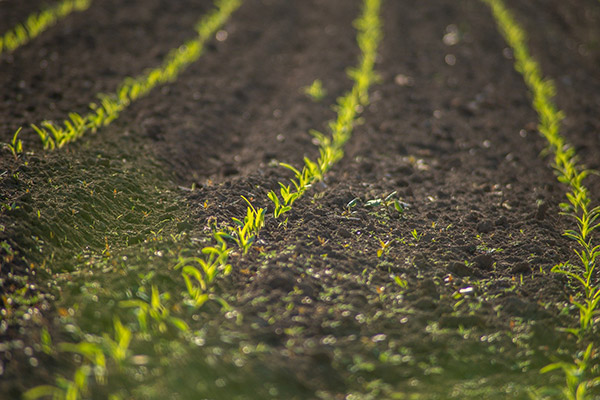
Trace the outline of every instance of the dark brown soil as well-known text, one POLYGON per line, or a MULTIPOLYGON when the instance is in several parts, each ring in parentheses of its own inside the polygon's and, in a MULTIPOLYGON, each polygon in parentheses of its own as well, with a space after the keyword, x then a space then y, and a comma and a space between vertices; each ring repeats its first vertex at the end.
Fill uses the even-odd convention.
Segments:
MULTIPOLYGON (((387 0, 384 4, 384 37, 376 70, 381 77, 347 147, 344 159, 296 205, 284 223, 269 216, 259 242, 247 256, 232 256, 233 273, 217 282, 218 291, 236 312, 222 313, 214 307, 188 317, 203 345, 169 342, 166 335, 134 349, 157 357, 151 373, 109 374, 110 387, 96 387, 90 397, 103 398, 119 390, 125 398, 366 398, 522 398, 541 387, 560 388, 564 382, 560 373, 541 375, 538 369, 557 359, 571 360, 580 345, 558 328, 577 326, 575 310, 563 310, 575 288, 550 271, 553 265, 573 258, 573 243, 561 235, 573 222, 558 213, 565 191, 541 153, 546 144, 536 131, 537 118, 526 88, 486 6, 480 1, 387 0), (392 194, 409 205, 401 215, 393 209, 366 207, 367 201, 392 194), (380 258, 381 241, 392 243, 380 258), (355 198, 361 199, 353 209, 346 205, 355 198), (393 277, 407 281, 404 289, 393 277)), ((357 61, 353 23, 360 1, 246 1, 226 25, 227 39, 209 44, 204 55, 172 84, 161 87, 128 108, 112 125, 56 152, 44 152, 31 132, 22 136, 28 153, 16 163, 6 151, 1 158, 3 207, 0 236, 17 254, 2 249, 1 295, 19 299, 4 305, 0 349, 0 397, 19 398, 21 391, 40 383, 53 383, 54 375, 77 365, 69 356, 43 355, 39 341, 41 326, 49 330, 56 343, 111 331, 113 314, 127 318, 117 303, 151 282, 178 294, 176 265, 178 252, 193 249, 206 237, 209 218, 225 222, 244 213, 243 195, 271 211, 266 193, 290 176, 276 161, 298 164, 319 154, 307 130, 324 130, 335 114, 330 105, 351 86, 344 72, 357 61), (316 79, 321 79, 328 93, 320 103, 309 99, 302 90, 316 79)), ((167 51, 193 35, 193 26, 211 2, 97 0, 88 11, 75 14, 13 54, 0 56, 0 139, 6 141, 18 126, 64 117, 69 111, 83 112, 95 93, 113 90, 123 78, 159 63, 167 51)), ((597 170, 600 144, 600 4, 595 0, 514 1, 507 1, 531 36, 531 51, 557 85, 557 104, 568 114, 563 131, 586 165, 597 170)), ((12 18, 36 10, 37 3, 0 2, 12 18)), ((587 181, 592 197, 600 195, 600 177, 592 176, 587 181)))

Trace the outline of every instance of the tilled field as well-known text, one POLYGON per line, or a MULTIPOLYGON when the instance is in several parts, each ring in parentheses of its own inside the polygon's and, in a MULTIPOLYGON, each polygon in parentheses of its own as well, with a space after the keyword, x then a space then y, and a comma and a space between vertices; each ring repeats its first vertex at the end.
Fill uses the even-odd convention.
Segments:
MULTIPOLYGON (((0 53, 0 141, 7 143, 0 159, 0 295, 0 398, 113 399, 457 399, 600 398, 600 317, 593 301, 600 302, 600 273, 595 268, 594 227, 600 178, 592 172, 580 186, 579 172, 600 169, 600 2, 593 0, 506 1, 505 5, 527 35, 528 51, 557 91, 535 88, 535 72, 515 68, 523 54, 502 30, 497 0, 303 0, 224 0, 215 5, 210 1, 92 0, 87 8, 67 14, 19 48, 0 53), (70 113, 97 118, 84 121, 76 135, 44 147, 33 127, 58 126, 70 113), (566 114, 558 133, 569 145, 552 146, 551 122, 559 119, 558 109, 566 114), (113 93, 114 116, 98 98, 98 93, 113 93), (590 304, 587 323, 577 304, 590 304), (177 72, 165 78, 159 75, 171 68, 177 72)), ((0 1, 0 32, 6 32, 43 7, 42 2, 0 1)))

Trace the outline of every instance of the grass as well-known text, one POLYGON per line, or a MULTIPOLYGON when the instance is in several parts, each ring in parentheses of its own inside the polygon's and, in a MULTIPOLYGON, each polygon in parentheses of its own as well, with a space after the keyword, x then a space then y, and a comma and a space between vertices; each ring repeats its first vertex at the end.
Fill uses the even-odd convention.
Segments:
POLYGON ((28 16, 25 22, 19 24, 7 32, 0 36, 0 55, 4 52, 11 52, 24 45, 41 34, 43 32, 57 23, 60 19, 64 18, 75 11, 83 11, 89 8, 91 4, 91 0, 63 0, 55 5, 39 12, 34 13, 28 16))
POLYGON ((357 41, 361 53, 358 67, 349 70, 348 75, 354 82, 353 88, 338 100, 336 105, 337 113, 337 118, 329 122, 330 136, 315 130, 310 132, 319 144, 319 157, 316 162, 304 157, 304 165, 301 170, 282 162, 281 166, 293 171, 295 178, 288 184, 280 183, 279 194, 272 190, 268 196, 274 205, 274 217, 278 218, 290 210, 293 203, 304 194, 311 185, 323 179, 332 166, 344 156, 343 147, 350 138, 360 111, 369 104, 369 88, 377 79, 374 69, 378 46, 382 36, 382 24, 379 16, 381 0, 365 0, 362 15, 354 22, 358 30, 357 41))
MULTIPOLYGON (((553 80, 543 78, 540 66, 531 55, 526 42, 526 34, 501 0, 482 0, 490 6, 500 30, 506 41, 513 50, 515 59, 515 68, 522 76, 533 97, 533 106, 539 117, 538 130, 548 142, 548 153, 553 155, 552 165, 559 181, 569 187, 566 195, 567 201, 561 204, 562 212, 575 223, 576 228, 565 231, 564 235, 574 240, 577 246, 574 250, 578 264, 566 262, 553 266, 552 272, 566 276, 581 288, 576 294, 571 296, 570 301, 579 311, 579 327, 566 329, 582 340, 587 336, 593 337, 594 325, 598 321, 600 297, 600 282, 596 281, 597 258, 600 257, 600 246, 593 243, 593 233, 599 227, 600 207, 591 207, 592 200, 588 190, 582 182, 591 172, 579 163, 575 150, 560 133, 561 122, 565 114, 557 108, 552 99, 556 92, 553 80)), ((570 367, 563 363, 552 364, 542 371, 545 372, 561 368, 567 377, 566 397, 572 399, 585 399, 587 389, 597 384, 600 378, 587 379, 589 363, 576 360, 570 367)), ((583 360, 587 361, 592 348, 591 343, 584 352, 583 360)))
POLYGON ((225 22, 228 18, 241 4, 241 0, 217 0, 215 9, 200 20, 196 26, 197 36, 171 51, 160 66, 153 68, 134 78, 126 78, 113 94, 99 94, 99 101, 91 104, 89 113, 82 115, 75 113, 69 113, 68 118, 64 120, 62 124, 57 124, 51 121, 43 121, 39 125, 31 124, 32 129, 38 134, 45 149, 53 149, 62 147, 66 144, 79 138, 87 132, 95 132, 102 127, 109 125, 115 119, 133 102, 146 95, 157 86, 176 80, 180 73, 191 64, 199 59, 203 53, 204 45, 225 22))

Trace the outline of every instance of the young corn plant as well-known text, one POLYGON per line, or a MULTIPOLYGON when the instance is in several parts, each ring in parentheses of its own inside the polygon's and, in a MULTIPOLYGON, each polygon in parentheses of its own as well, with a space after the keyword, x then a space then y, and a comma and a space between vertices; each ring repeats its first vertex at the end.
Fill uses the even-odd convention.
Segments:
POLYGON ((586 379, 586 375, 589 368, 590 360, 593 350, 593 345, 589 343, 581 358, 575 359, 573 363, 563 362, 557 362, 548 365, 541 370, 542 374, 556 370, 560 370, 564 373, 566 380, 566 386, 562 391, 565 399, 572 400, 583 400, 588 399, 588 389, 600 385, 600 377, 590 379, 586 379))
POLYGON ((326 96, 327 92, 324 88, 321 80, 317 79, 309 86, 303 88, 304 93, 312 99, 313 101, 318 102, 322 100, 326 96))
POLYGON ((406 208, 410 207, 410 205, 401 201, 396 198, 397 192, 395 191, 388 195, 384 198, 379 198, 367 201, 364 205, 367 207, 384 207, 387 211, 394 210, 400 215, 403 214, 406 208))
POLYGON ((223 238, 221 233, 215 233, 214 237, 217 243, 215 246, 208 246, 203 248, 201 252, 204 257, 193 257, 181 258, 174 269, 181 269, 187 290, 188 304, 197 309, 204 305, 208 300, 215 299, 215 296, 209 293, 209 289, 219 272, 228 275, 231 271, 231 266, 228 262, 228 258, 231 251, 227 246, 223 238))
POLYGON ((10 143, 2 143, 12 154, 16 162, 16 159, 17 161, 19 155, 23 153, 23 147, 22 142, 18 137, 19 133, 21 132, 21 128, 19 128, 14 134, 12 138, 10 143))
POLYGON ((120 302, 119 305, 124 308, 134 308, 140 328, 145 333, 149 333, 148 321, 154 322, 153 329, 161 333, 166 332, 169 325, 183 332, 187 332, 189 329, 188 325, 181 319, 170 315, 170 311, 162 302, 163 300, 168 301, 170 297, 169 293, 160 293, 157 287, 153 285, 151 289, 151 296, 149 302, 141 299, 125 300, 120 302))
POLYGON ((232 219, 235 225, 235 226, 229 228, 230 233, 223 235, 231 240, 235 241, 243 252, 243 254, 247 254, 252 245, 256 240, 260 231, 264 225, 265 214, 266 210, 262 208, 257 209, 251 204, 249 200, 242 196, 248 205, 246 215, 243 221, 237 218, 232 219))
MULTIPOLYGON (((533 97, 533 106, 539 117, 538 130, 548 142, 548 147, 545 152, 553 155, 553 167, 559 181, 568 187, 567 202, 561 204, 562 212, 575 222, 576 229, 567 230, 564 235, 575 241, 579 247, 574 250, 578 261, 576 265, 566 262, 552 267, 553 272, 566 276, 581 287, 581 291, 570 298, 571 302, 579 311, 579 327, 567 330, 580 338, 594 331, 594 324, 599 321, 600 284, 597 280, 597 259, 600 253, 600 246, 593 243, 593 233, 600 225, 597 221, 600 214, 600 207, 591 207, 591 199, 583 181, 591 172, 578 164, 574 148, 568 144, 560 132, 560 128, 564 113, 558 109, 552 100, 556 91, 553 81, 543 78, 540 66, 530 54, 526 41, 526 34, 501 0, 481 0, 489 5, 504 38, 513 50, 515 61, 515 69, 520 72, 533 97)), ((587 360, 593 349, 593 343, 587 347, 583 361, 572 364, 557 363, 547 366, 543 371, 562 369, 567 379, 567 387, 564 391, 568 399, 586 399, 586 386, 577 382, 589 371, 587 360)), ((595 378, 591 380, 597 383, 600 378, 595 378)))
POLYGON ((221 26, 225 23, 228 18, 241 4, 242 0, 215 0, 215 9, 203 17, 197 25, 197 36, 169 52, 162 64, 134 78, 126 78, 113 94, 98 94, 98 101, 90 104, 90 111, 84 115, 70 113, 68 119, 64 120, 62 124, 56 124, 50 121, 43 121, 39 125, 31 124, 31 128, 38 134, 45 149, 51 150, 62 147, 68 143, 78 139, 87 132, 95 133, 99 129, 108 125, 117 118, 133 102, 146 95, 157 86, 165 84, 176 80, 180 73, 191 64, 199 59, 203 52, 204 45, 221 26))
POLYGON ((116 316, 114 322, 114 339, 107 334, 95 341, 83 341, 79 343, 62 343, 58 345, 59 352, 77 354, 82 358, 82 363, 75 371, 71 380, 60 376, 56 378, 56 385, 43 385, 37 386, 24 393, 23 398, 27 400, 34 400, 42 398, 51 398, 55 400, 78 400, 89 396, 89 378, 93 375, 96 383, 101 385, 106 384, 106 372, 109 360, 115 363, 119 368, 130 356, 129 346, 132 336, 131 330, 124 326, 116 316))
POLYGON ((89 8, 91 4, 91 0, 63 0, 55 5, 42 11, 30 15, 23 23, 19 24, 1 36, 0 37, 0 55, 4 52, 11 52, 27 43, 68 15, 75 11, 83 11, 89 8))
POLYGON ((319 157, 316 162, 304 157, 304 166, 300 170, 288 164, 282 163, 283 167, 290 169, 294 174, 294 179, 287 185, 280 182, 279 196, 274 190, 267 195, 274 205, 274 217, 278 218, 290 210, 294 201, 303 196, 307 189, 316 182, 322 180, 324 176, 332 167, 338 161, 344 156, 343 147, 350 138, 359 113, 369 102, 369 88, 377 79, 374 69, 378 46, 382 36, 382 23, 380 19, 380 12, 381 0, 364 0, 362 13, 355 22, 355 26, 358 30, 357 41, 360 51, 360 58, 358 67, 350 70, 347 74, 354 83, 353 88, 338 100, 335 109, 338 117, 328 123, 330 132, 329 136, 313 129, 309 132, 316 140, 319 147, 319 157))

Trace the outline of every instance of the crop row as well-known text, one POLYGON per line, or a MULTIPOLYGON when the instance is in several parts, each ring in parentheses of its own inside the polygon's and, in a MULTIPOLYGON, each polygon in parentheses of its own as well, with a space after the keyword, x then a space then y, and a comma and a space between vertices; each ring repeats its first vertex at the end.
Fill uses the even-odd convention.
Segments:
MULTIPOLYGON (((241 4, 241 0, 218 0, 214 10, 200 19, 196 26, 197 36, 169 52, 162 64, 134 78, 126 78, 113 94, 98 94, 99 102, 90 104, 90 112, 84 115, 73 112, 68 114, 68 118, 59 124, 46 120, 37 125, 31 124, 32 129, 37 133, 42 142, 45 149, 53 149, 62 147, 66 144, 79 138, 87 132, 95 132, 102 127, 109 125, 114 120, 133 102, 146 95, 157 86, 176 80, 180 73, 200 58, 203 53, 204 45, 229 17, 241 4)), ((18 136, 21 131, 20 127, 13 136, 11 143, 3 144, 17 157, 23 150, 23 145, 18 136)))
MULTIPOLYGON (((137 320, 136 331, 115 316, 113 336, 104 335, 96 340, 88 340, 75 344, 62 343, 58 350, 79 354, 84 361, 74 374, 72 379, 58 378, 55 386, 44 385, 33 388, 26 393, 25 398, 30 400, 51 395, 54 399, 79 399, 88 394, 90 377, 94 376, 98 384, 104 384, 109 361, 117 368, 121 368, 130 354, 129 347, 136 334, 145 335, 164 332, 170 327, 180 331, 184 339, 190 339, 191 333, 186 321, 172 315, 162 301, 170 295, 160 292, 157 286, 151 286, 148 300, 139 299, 123 301, 118 305, 122 308, 131 309, 137 320)), ((377 48, 382 35, 379 15, 381 0, 364 0, 362 14, 356 21, 358 32, 357 40, 361 51, 359 66, 349 74, 354 83, 353 88, 337 102, 337 119, 330 123, 331 138, 320 133, 319 139, 321 156, 316 163, 305 160, 306 166, 298 179, 295 199, 299 198, 316 180, 320 179, 343 155, 342 146, 349 139, 360 109, 368 104, 368 90, 375 79, 374 68, 377 48)), ((244 218, 233 218, 233 225, 219 224, 213 219, 210 224, 214 241, 212 245, 204 247, 198 257, 180 257, 174 269, 180 271, 185 288, 183 304, 194 309, 201 308, 207 301, 216 301, 228 309, 227 303, 213 292, 213 282, 217 276, 230 274, 229 257, 237 252, 229 244, 234 243, 241 254, 246 254, 257 238, 264 225, 266 214, 264 208, 257 209, 245 198, 247 206, 244 218)), ((219 9, 223 9, 239 5, 239 1, 219 1, 219 9)), ((210 36, 215 29, 206 29, 203 35, 210 36)), ((291 208, 293 201, 285 205, 286 209, 277 216, 291 208)), ((113 395, 110 399, 119 399, 118 395, 113 395)), ((46 334, 46 342, 51 343, 46 334)))
POLYGON ((500 30, 506 41, 513 50, 516 70, 521 74, 532 95, 534 108, 539 118, 538 130, 548 142, 548 150, 553 156, 552 165, 559 181, 567 186, 569 190, 566 194, 567 201, 560 205, 563 213, 575 223, 576 228, 565 231, 564 235, 575 241, 578 247, 574 249, 578 263, 574 264, 567 261, 554 266, 551 271, 566 276, 581 288, 569 299, 579 312, 579 327, 565 329, 576 336, 585 349, 573 363, 558 362, 545 367, 542 372, 560 369, 565 373, 567 384, 564 393, 567 398, 581 400, 586 398, 587 391, 594 386, 600 384, 600 376, 593 377, 594 371, 590 371, 588 362, 594 348, 599 345, 594 340, 594 324, 599 322, 600 282, 596 281, 596 268, 597 260, 600 256, 600 245, 593 243, 593 234, 600 226, 600 206, 591 207, 592 200, 583 180, 592 172, 578 163, 575 150, 560 133, 561 122, 565 114, 558 109, 552 100, 556 91, 553 80, 544 78, 539 65, 531 55, 526 43, 526 34, 501 0, 482 0, 490 6, 500 30))
POLYGON ((18 24, 0 37, 0 55, 4 52, 11 52, 24 45, 58 22, 61 19, 76 11, 83 11, 89 8, 91 4, 91 0, 64 0, 51 7, 28 16, 25 22, 18 24))
POLYGON ((378 0, 376 5, 370 5, 367 1, 367 10, 373 10, 366 13, 355 22, 359 32, 357 39, 358 45, 361 51, 361 59, 359 65, 356 69, 351 69, 348 73, 354 84, 352 90, 339 99, 336 106, 337 111, 337 118, 329 123, 331 137, 313 129, 311 133, 319 144, 319 157, 315 162, 305 157, 304 164, 301 171, 290 165, 285 163, 280 164, 291 170, 295 175, 290 184, 279 183, 281 199, 273 190, 268 195, 274 206, 274 217, 277 218, 291 209, 293 203, 304 194, 307 189, 314 183, 323 179, 324 174, 328 172, 334 164, 344 156, 343 148, 346 142, 350 139, 357 115, 369 102, 369 88, 376 79, 374 68, 378 45, 381 39, 381 23, 378 13, 380 5, 378 0))

